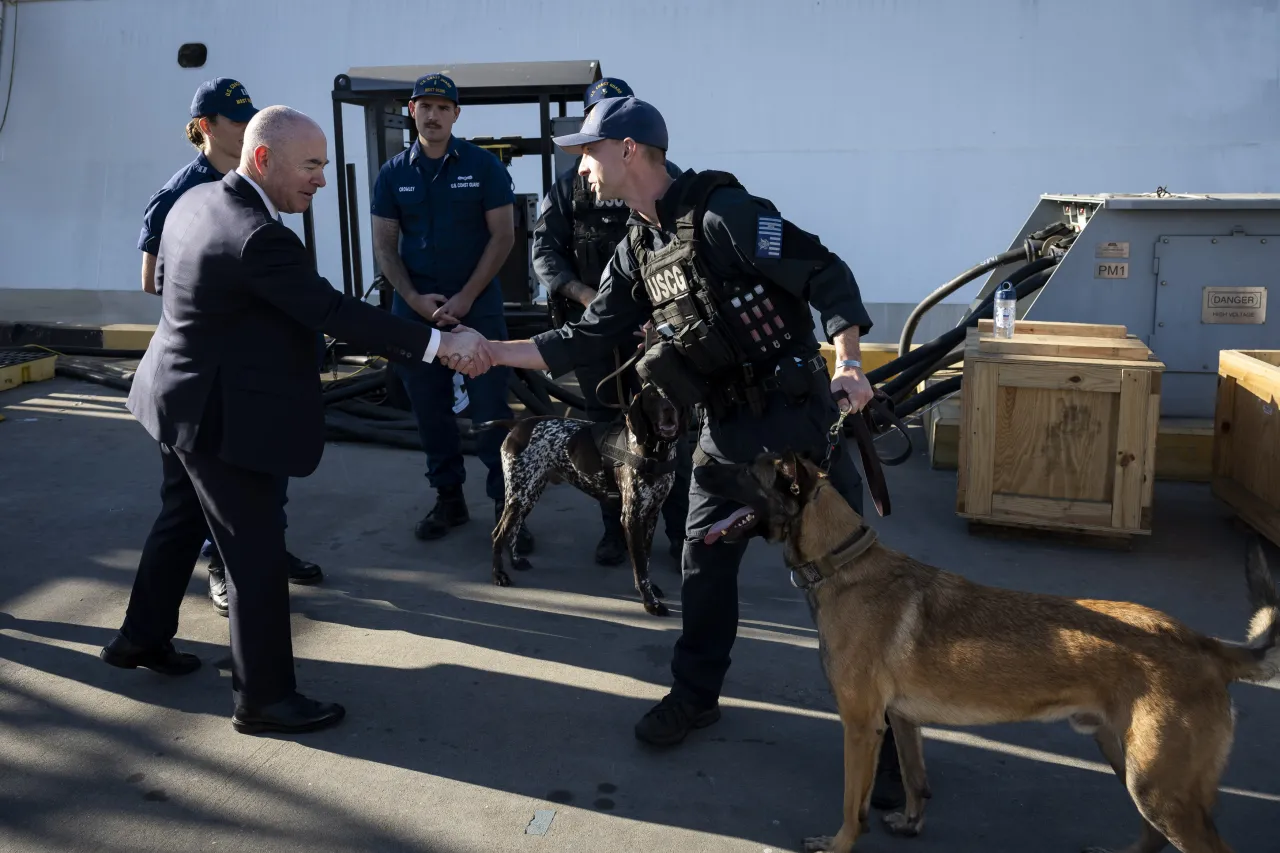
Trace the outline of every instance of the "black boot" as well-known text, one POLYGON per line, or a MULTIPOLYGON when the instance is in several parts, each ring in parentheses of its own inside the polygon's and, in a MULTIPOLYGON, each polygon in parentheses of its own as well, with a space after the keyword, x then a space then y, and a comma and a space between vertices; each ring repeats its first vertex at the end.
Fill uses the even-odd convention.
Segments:
POLYGON ((596 547, 595 554, 595 562, 600 565, 607 566, 619 565, 625 561, 627 557, 626 543, 620 517, 612 511, 610 507, 602 505, 602 519, 604 527, 604 532, 596 547))
MULTIPOLYGON (((522 520, 516 533, 513 550, 517 556, 526 556, 534 551, 535 539, 528 529, 526 522, 522 520)), ((504 510, 504 503, 500 501, 495 501, 495 527, 504 510)))
POLYGON ((296 585, 311 585, 319 583, 323 580, 323 571, 317 564, 300 558, 286 551, 286 555, 289 565, 289 582, 296 585))
POLYGON ((871 805, 876 809, 890 811, 902 808, 905 804, 905 794, 893 731, 886 721, 886 731, 881 746, 871 800, 871 805))
POLYGON ((718 703, 708 705, 697 705, 668 694, 637 723, 634 730, 637 739, 655 746, 671 746, 681 743, 690 731, 711 725, 720 719, 721 715, 718 703))
POLYGON ((461 486, 448 486, 437 489, 437 500, 431 511, 417 524, 414 532, 417 539, 424 540, 433 540, 443 537, 451 527, 459 526, 469 521, 469 512, 461 486))

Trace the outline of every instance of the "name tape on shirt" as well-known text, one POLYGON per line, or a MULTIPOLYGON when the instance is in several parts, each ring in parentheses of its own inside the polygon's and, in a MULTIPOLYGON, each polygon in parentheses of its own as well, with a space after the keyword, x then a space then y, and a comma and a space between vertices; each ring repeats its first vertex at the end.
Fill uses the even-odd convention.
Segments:
POLYGON ((756 257, 762 258, 779 259, 781 254, 783 227, 782 216, 760 214, 757 219, 756 250, 756 257))

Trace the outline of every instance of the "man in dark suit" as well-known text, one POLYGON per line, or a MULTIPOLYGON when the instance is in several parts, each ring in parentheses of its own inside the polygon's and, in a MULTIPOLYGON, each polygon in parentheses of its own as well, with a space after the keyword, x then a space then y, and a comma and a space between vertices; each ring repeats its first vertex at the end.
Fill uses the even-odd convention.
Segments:
MULTIPOLYGON (((123 626, 101 655, 106 663, 125 668, 145 667, 169 675, 189 674, 201 665, 198 658, 173 648, 180 605, 208 525, 227 568, 235 709, 231 720, 238 731, 311 731, 337 723, 346 713, 340 704, 316 702, 297 693, 291 646, 287 559, 279 510, 279 477, 308 477, 317 467, 324 448, 323 400, 315 360, 315 333, 321 330, 409 365, 438 360, 470 376, 490 366, 480 337, 464 326, 451 333, 405 320, 338 292, 315 272, 303 244, 278 214, 303 212, 324 182, 327 142, 318 124, 287 107, 270 107, 257 113, 247 128, 239 169, 217 182, 191 188, 172 206, 160 244, 155 273, 163 301, 162 319, 137 370, 127 405, 159 445, 163 464, 162 509, 145 543, 123 626)), ((444 300, 424 294, 414 309, 430 317, 444 300)))

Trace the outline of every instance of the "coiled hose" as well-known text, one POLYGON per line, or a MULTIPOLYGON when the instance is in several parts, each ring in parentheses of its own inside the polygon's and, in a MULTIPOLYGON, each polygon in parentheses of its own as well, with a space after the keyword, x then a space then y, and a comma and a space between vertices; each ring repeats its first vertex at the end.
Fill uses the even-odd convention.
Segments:
POLYGON ((1069 223, 1058 221, 1043 229, 1027 236, 1021 247, 1003 253, 972 267, 946 283, 927 296, 913 310, 904 324, 898 347, 899 357, 909 352, 914 333, 922 317, 944 298, 978 277, 1013 262, 1020 260, 1033 261, 1044 246, 1047 239, 1070 231, 1069 223))

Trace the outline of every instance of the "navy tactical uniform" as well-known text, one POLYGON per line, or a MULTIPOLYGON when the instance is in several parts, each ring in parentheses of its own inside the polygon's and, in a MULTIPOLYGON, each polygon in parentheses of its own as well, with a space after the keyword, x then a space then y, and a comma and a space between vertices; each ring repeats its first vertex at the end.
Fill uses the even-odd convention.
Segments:
MULTIPOLYGON (((220 181, 225 177, 201 151, 196 158, 173 175, 165 185, 150 197, 145 209, 137 249, 153 256, 157 256, 166 219, 175 202, 188 190, 198 185, 220 181)), ((217 116, 236 123, 247 123, 258 111, 241 82, 228 78, 218 78, 201 84, 193 97, 189 112, 192 118, 217 116)), ((212 541, 208 543, 210 595, 219 614, 227 616, 228 606, 222 558, 212 541)), ((291 582, 298 584, 318 583, 324 576, 319 566, 287 552, 291 582)), ((287 529, 287 517, 284 507, 288 500, 288 478, 283 478, 280 483, 282 521, 287 529)), ((323 334, 318 334, 318 361, 323 359, 324 345, 323 334)))
MULTIPOLYGON (((618 243, 625 239, 630 211, 621 200, 600 200, 590 188, 585 177, 578 174, 580 157, 571 168, 562 173, 541 203, 533 235, 533 263, 536 274, 554 298, 561 295, 561 288, 575 280, 595 291, 618 243)), ((639 339, 633 338, 611 352, 610 356, 579 367, 575 371, 589 420, 606 423, 618 416, 618 409, 605 405, 597 394, 598 385, 632 355, 639 339)), ((672 556, 679 558, 684 536, 692 447, 687 439, 682 442, 677 462, 676 480, 662 510, 672 556)), ((605 532, 596 552, 597 563, 618 565, 627 557, 620 516, 620 506, 601 501, 601 514, 605 532)), ((584 96, 584 110, 588 116, 596 103, 609 97, 625 97, 633 94, 625 82, 616 78, 605 78, 591 85, 584 96)), ((639 382, 632 367, 619 380, 611 380, 602 388, 605 402, 619 404, 619 384, 626 398, 638 391, 639 382)), ((576 299, 565 296, 565 322, 578 322, 585 309, 576 299)), ((673 178, 681 174, 677 166, 668 160, 666 169, 673 178)))
MULTIPOLYGON (((808 309, 816 308, 829 338, 855 326, 863 336, 873 326, 850 268, 812 236, 785 220, 771 202, 751 195, 728 173, 687 171, 674 181, 656 205, 657 225, 633 213, 628 239, 619 246, 604 275, 599 294, 578 323, 537 335, 533 340, 553 376, 603 357, 649 318, 662 339, 677 350, 708 394, 695 464, 748 463, 766 450, 789 449, 824 457, 829 427, 839 417, 808 309)), ((658 746, 678 743, 691 731, 719 720, 718 702, 736 634, 738 615, 737 571, 749 541, 706 543, 702 540, 712 526, 740 507, 704 491, 695 479, 691 483, 683 560, 682 609, 683 631, 673 650, 673 691, 636 725, 636 737, 658 746)), ((666 127, 656 109, 632 98, 603 104, 579 135, 555 140, 566 148, 610 138, 628 138, 666 150, 666 127)), ((863 506, 861 478, 842 442, 831 456, 829 473, 833 485, 858 512, 863 506)), ((885 737, 880 764, 896 771, 896 755, 891 738, 885 737)), ((879 805, 892 802, 880 790, 879 805)))

